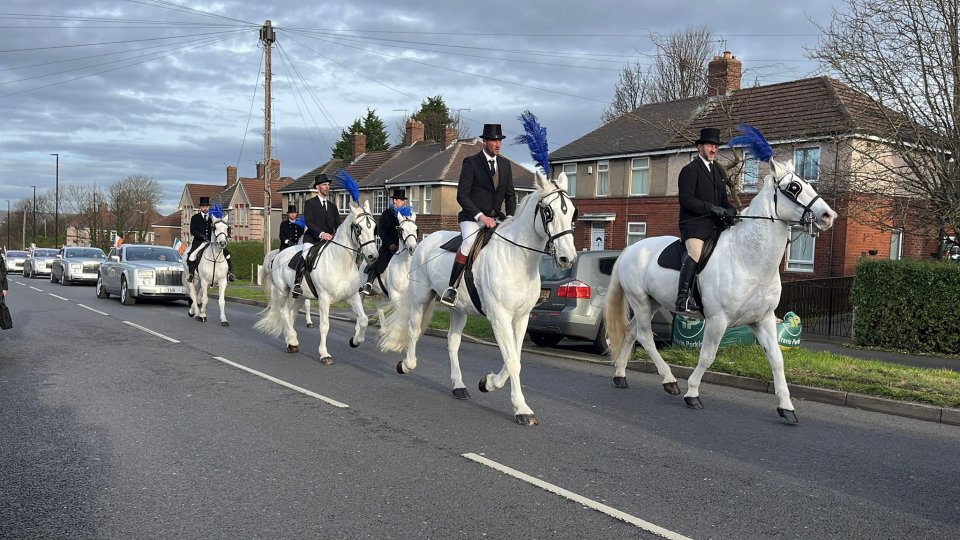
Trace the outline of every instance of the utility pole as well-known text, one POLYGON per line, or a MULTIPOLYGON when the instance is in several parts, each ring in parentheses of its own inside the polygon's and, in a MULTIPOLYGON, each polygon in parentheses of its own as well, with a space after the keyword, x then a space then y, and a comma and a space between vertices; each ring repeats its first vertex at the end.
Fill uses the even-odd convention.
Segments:
POLYGON ((265 93, 264 126, 264 220, 263 230, 264 256, 271 251, 271 224, 272 212, 271 189, 271 171, 272 167, 271 158, 271 86, 272 80, 271 65, 271 57, 272 45, 276 39, 271 20, 266 20, 260 31, 260 39, 264 46, 265 54, 265 93))
POLYGON ((37 211, 36 194, 36 186, 31 186, 33 189, 33 215, 32 238, 32 243, 35 247, 36 241, 36 215, 37 211))
POLYGON ((59 248, 59 177, 59 153, 54 153, 50 155, 56 156, 56 177, 55 200, 55 243, 54 247, 59 248))

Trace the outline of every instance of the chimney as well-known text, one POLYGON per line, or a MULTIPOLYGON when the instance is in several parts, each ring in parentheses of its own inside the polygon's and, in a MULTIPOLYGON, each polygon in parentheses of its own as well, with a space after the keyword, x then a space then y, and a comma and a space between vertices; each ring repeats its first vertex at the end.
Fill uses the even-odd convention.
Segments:
POLYGON ((707 83, 708 89, 707 96, 714 96, 725 95, 735 90, 739 90, 741 86, 742 62, 732 55, 730 51, 724 51, 723 56, 716 56, 708 65, 708 74, 707 83))
POLYGON ((446 149, 458 140, 458 132, 455 128, 448 124, 446 125, 441 138, 440 144, 442 149, 446 149))
POLYGON ((270 168, 271 176, 271 182, 277 182, 280 178, 280 160, 276 159, 271 159, 271 170, 270 168))
POLYGON ((353 135, 353 151, 352 155, 353 161, 357 159, 366 152, 366 135, 361 132, 354 132, 353 135))
POLYGON ((424 123, 412 119, 408 121, 406 128, 406 143, 410 145, 424 140, 424 123))
POLYGON ((259 179, 264 179, 264 171, 265 171, 263 162, 258 162, 256 166, 256 178, 259 179))
POLYGON ((227 166, 226 168, 227 180, 226 187, 230 187, 236 183, 237 179, 237 166, 227 166))

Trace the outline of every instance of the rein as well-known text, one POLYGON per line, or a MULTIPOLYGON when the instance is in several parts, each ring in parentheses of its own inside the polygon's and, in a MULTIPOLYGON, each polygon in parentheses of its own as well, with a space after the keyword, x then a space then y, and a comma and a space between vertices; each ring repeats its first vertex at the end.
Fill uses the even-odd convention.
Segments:
MULTIPOLYGON (((354 248, 336 241, 332 238, 326 242, 342 247, 347 250, 355 253, 359 255, 364 247, 369 244, 375 243, 375 239, 364 242, 361 242, 362 229, 356 222, 356 218, 350 226, 355 240, 359 247, 354 248)), ((364 210, 359 217, 373 221, 373 216, 364 210)))
MULTIPOLYGON (((561 203, 561 211, 565 214, 567 210, 567 202, 569 198, 568 194, 562 189, 558 189, 554 191, 543 195, 536 205, 534 220, 539 213, 544 234, 548 236, 544 250, 537 249, 517 243, 510 239, 505 237, 495 230, 493 232, 494 235, 515 246, 534 252, 552 256, 556 265, 556 251, 554 241, 562 236, 574 234, 572 227, 551 236, 547 227, 554 219, 554 214, 553 210, 545 201, 548 196, 556 194, 561 203)), ((576 211, 572 222, 576 220, 576 211)))

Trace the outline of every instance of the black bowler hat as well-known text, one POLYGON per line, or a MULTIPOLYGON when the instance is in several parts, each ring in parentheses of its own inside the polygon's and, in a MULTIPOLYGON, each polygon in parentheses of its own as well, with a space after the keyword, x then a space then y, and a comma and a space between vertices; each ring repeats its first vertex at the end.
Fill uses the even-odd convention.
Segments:
POLYGON ((210 202, 209 197, 201 196, 199 200, 199 206, 210 206, 210 202))
POLYGON ((506 138, 502 133, 501 126, 500 124, 484 124, 483 132, 481 136, 482 139, 495 140, 501 140, 506 138))
POLYGON ((316 174, 313 184, 314 187, 324 183, 329 183, 331 182, 327 175, 323 173, 321 173, 317 175, 316 174))
POLYGON ((294 205, 288 205, 287 213, 298 213, 297 207, 294 205))
POLYGON ((716 128, 702 128, 699 139, 697 139, 695 144, 713 144, 719 146, 723 144, 720 139, 720 130, 716 128))
POLYGON ((405 195, 405 191, 402 189, 394 189, 392 193, 390 198, 392 199, 396 199, 407 200, 406 196, 405 195))

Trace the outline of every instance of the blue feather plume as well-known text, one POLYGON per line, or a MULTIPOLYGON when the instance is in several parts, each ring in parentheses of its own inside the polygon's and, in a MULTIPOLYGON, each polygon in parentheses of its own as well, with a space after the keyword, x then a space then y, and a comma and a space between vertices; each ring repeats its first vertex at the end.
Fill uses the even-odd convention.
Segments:
POLYGON ((218 219, 222 219, 224 214, 223 207, 218 203, 214 203, 210 209, 209 214, 218 219))
POLYGON ((514 141, 514 144, 524 144, 528 146, 532 157, 535 162, 543 171, 548 179, 550 176, 549 155, 546 129, 539 124, 534 114, 527 110, 522 113, 519 118, 524 128, 525 133, 517 136, 514 141))
POLYGON ((293 222, 300 227, 306 229, 307 225, 305 218, 303 215, 301 215, 293 222))
POLYGON ((407 206, 402 206, 404 207, 397 208, 395 207, 401 216, 408 218, 412 217, 413 213, 413 211, 411 207, 407 206))
POLYGON ((760 161, 767 162, 773 157, 773 150, 760 131, 755 127, 748 124, 741 124, 736 127, 744 134, 730 139, 729 146, 744 146, 748 147, 752 155, 760 161))
POLYGON ((345 169, 340 169, 334 174, 334 178, 338 181, 337 187, 346 191, 350 194, 352 199, 356 204, 360 204, 359 195, 359 188, 357 183, 345 169))

